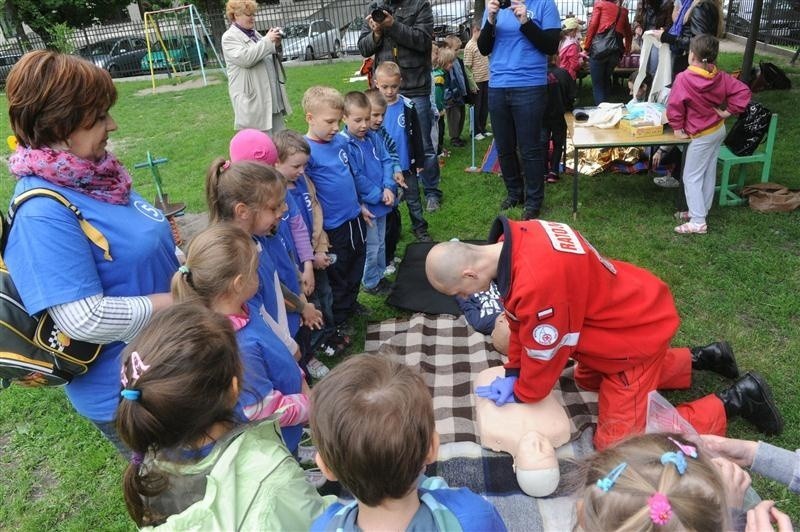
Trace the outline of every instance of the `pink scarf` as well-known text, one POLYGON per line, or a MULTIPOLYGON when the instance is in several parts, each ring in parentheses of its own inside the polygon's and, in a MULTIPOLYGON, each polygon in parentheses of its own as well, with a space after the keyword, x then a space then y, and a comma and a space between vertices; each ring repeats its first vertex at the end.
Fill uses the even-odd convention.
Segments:
POLYGON ((99 161, 95 162, 81 158, 69 152, 54 150, 48 147, 37 149, 19 146, 14 154, 9 158, 8 165, 10 171, 17 179, 33 175, 55 184, 87 195, 102 202, 123 205, 128 203, 131 186, 131 177, 116 157, 107 152, 99 161))

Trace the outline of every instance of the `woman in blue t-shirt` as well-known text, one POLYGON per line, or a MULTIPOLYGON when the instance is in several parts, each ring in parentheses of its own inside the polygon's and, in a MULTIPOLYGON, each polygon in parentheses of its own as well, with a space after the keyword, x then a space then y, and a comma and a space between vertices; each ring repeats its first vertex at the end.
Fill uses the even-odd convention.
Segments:
POLYGON ((4 257, 26 309, 32 315, 46 310, 59 328, 70 338, 102 345, 101 352, 85 374, 74 377, 65 390, 76 411, 93 422, 121 451, 125 449, 116 436, 113 419, 120 396, 120 354, 125 343, 133 339, 155 311, 170 305, 169 282, 178 265, 170 229, 164 214, 131 189, 131 177, 117 159, 105 150, 109 134, 118 127, 108 112, 118 95, 108 72, 79 57, 43 50, 27 53, 10 71, 6 86, 11 126, 20 145, 9 160, 9 169, 17 180, 14 197, 35 187, 57 191, 80 209, 82 216, 103 233, 109 244, 110 257, 91 243, 81 229, 77 217, 64 206, 44 196, 30 199, 16 212, 4 257))
POLYGON ((524 203, 523 219, 538 218, 544 197, 544 158, 541 125, 547 101, 547 55, 557 54, 560 38, 561 24, 557 8, 553 0, 521 0, 512 0, 509 6, 501 8, 499 0, 488 0, 478 46, 480 53, 489 57, 490 74, 488 100, 496 147, 507 195, 500 208, 504 210, 524 203), (521 167, 517 154, 518 150, 522 160, 521 167))

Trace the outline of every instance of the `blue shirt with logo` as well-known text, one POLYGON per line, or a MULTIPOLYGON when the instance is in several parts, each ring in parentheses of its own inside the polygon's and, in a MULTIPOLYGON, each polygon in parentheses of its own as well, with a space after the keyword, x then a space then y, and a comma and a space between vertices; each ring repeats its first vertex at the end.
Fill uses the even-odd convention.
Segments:
POLYGON ((410 168, 411 157, 410 152, 408 131, 406 130, 405 115, 405 103, 402 96, 394 103, 386 106, 383 125, 390 135, 396 144, 397 154, 402 171, 408 171, 410 168))
MULTIPOLYGON (((495 26, 495 39, 490 58, 490 73, 489 84, 490 88, 508 88, 542 86, 547 85, 547 56, 532 44, 528 38, 520 31, 520 24, 511 8, 498 10, 495 26)), ((529 19, 540 28, 544 30, 561 28, 560 16, 553 0, 532 0, 527 3, 529 19)), ((486 22, 489 11, 485 11, 482 27, 486 22)))
MULTIPOLYGON (((46 198, 33 198, 20 207, 15 216, 4 257, 26 309, 32 315, 51 307, 99 294, 118 297, 140 296, 169 291, 171 279, 178 267, 174 243, 168 222, 162 213, 133 190, 128 204, 120 205, 102 202, 79 192, 55 185, 38 177, 30 176, 17 181, 14 196, 33 188, 46 188, 59 192, 80 209, 84 217, 100 231, 109 242, 112 261, 107 261, 98 247, 91 243, 82 231, 74 214, 56 201, 46 198)), ((78 413, 96 422, 110 422, 114 417, 120 393, 120 356, 124 343, 117 341, 103 346, 101 353, 85 374, 77 376, 66 387, 66 393, 78 413)))
POLYGON ((331 141, 326 142, 314 140, 306 137, 311 149, 311 154, 306 167, 306 175, 316 185, 317 196, 323 211, 323 227, 326 231, 334 229, 355 218, 360 215, 360 206, 352 172, 349 165, 349 159, 347 153, 347 141, 337 133, 331 141))

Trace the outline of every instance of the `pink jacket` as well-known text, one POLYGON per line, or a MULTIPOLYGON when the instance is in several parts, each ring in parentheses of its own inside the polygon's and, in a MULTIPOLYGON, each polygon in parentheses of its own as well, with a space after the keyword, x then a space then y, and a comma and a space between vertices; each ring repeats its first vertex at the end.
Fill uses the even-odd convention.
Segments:
POLYGON ((559 55, 558 66, 568 72, 573 79, 577 79, 578 72, 581 68, 582 64, 581 52, 580 45, 577 39, 571 37, 567 37, 562 40, 559 47, 559 55))
POLYGON ((747 85, 715 67, 710 73, 701 67, 689 66, 688 69, 678 74, 672 86, 667 106, 667 117, 671 127, 675 130, 683 129, 690 136, 697 135, 717 125, 723 120, 713 109, 723 107, 736 116, 745 109, 751 98, 751 92, 747 85))

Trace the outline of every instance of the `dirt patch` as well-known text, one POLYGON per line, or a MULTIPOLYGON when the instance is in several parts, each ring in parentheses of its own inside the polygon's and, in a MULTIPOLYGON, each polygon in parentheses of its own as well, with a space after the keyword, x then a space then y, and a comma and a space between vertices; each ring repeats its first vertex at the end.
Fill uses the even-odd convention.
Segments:
MULTIPOLYGON (((221 83, 220 79, 213 77, 206 78, 208 83, 204 84, 202 77, 180 81, 174 81, 168 82, 163 80, 159 80, 163 84, 156 84, 155 91, 151 88, 144 89, 140 90, 135 93, 136 96, 146 96, 154 93, 164 93, 181 91, 191 89, 201 88, 207 85, 213 85, 221 83)), ((180 80, 180 78, 175 79, 180 80)))
POLYGON ((33 502, 39 501, 52 494, 57 487, 59 482, 55 474, 43 463, 41 463, 33 470, 32 475, 35 479, 28 495, 28 499, 33 502))

